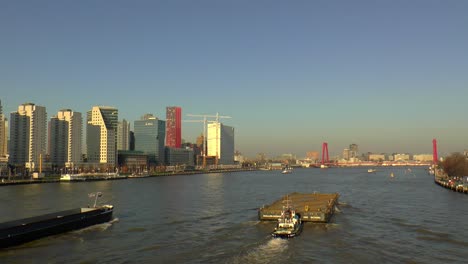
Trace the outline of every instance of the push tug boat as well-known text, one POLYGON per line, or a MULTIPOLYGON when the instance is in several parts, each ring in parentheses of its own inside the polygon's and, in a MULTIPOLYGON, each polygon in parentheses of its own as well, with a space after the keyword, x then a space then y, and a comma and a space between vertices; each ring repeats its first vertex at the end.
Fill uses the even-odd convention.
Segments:
POLYGON ((289 204, 289 200, 286 200, 287 204, 288 205, 284 206, 280 217, 274 231, 272 233, 272 237, 287 238, 291 238, 297 236, 301 233, 303 227, 303 223, 300 216, 289 204))
POLYGON ((90 197, 95 197, 94 207, 78 208, 27 218, 1 223, 0 224, 0 248, 4 248, 14 246, 35 240, 41 238, 66 232, 79 229, 98 224, 108 222, 112 219, 113 205, 106 205, 98 206, 96 205, 98 197, 102 196, 101 192, 89 194, 90 197))

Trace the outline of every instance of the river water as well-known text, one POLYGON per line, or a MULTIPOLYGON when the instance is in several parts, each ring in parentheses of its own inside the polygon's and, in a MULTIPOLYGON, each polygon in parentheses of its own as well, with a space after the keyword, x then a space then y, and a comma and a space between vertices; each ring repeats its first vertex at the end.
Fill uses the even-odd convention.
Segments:
POLYGON ((51 212, 83 206, 92 203, 87 196, 90 192, 101 191, 104 195, 101 201, 115 205, 114 221, 81 230, 46 238, 13 248, 0 250, 0 263, 282 263, 466 263, 468 259, 468 195, 450 191, 435 184, 432 179, 423 168, 405 169, 407 168, 379 168, 375 174, 367 173, 367 168, 295 169, 292 174, 282 174, 278 171, 262 171, 174 176, 108 181, 77 183, 58 183, 14 186, 4 186, 0 188, 0 222, 51 212), (270 203, 291 192, 309 192, 340 193, 340 203, 334 216, 329 224, 305 223, 303 233, 298 237, 288 240, 272 238, 270 234, 274 227, 274 222, 258 222, 257 208, 270 203))

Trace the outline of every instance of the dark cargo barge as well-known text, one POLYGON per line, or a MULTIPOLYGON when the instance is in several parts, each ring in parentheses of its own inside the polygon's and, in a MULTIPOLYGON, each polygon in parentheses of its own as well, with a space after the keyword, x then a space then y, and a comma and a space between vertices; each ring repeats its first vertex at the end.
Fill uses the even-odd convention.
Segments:
POLYGON ((259 220, 266 221, 277 221, 282 215, 282 210, 285 200, 291 200, 290 204, 300 216, 302 222, 309 222, 328 223, 335 210, 335 205, 337 205, 339 196, 337 193, 332 194, 318 193, 291 193, 269 205, 261 207, 258 211, 259 220))
POLYGON ((27 218, 1 223, 0 224, 0 248, 4 248, 22 244, 28 242, 41 238, 66 232, 79 229, 98 224, 107 222, 112 219, 113 207, 112 205, 103 205, 103 206, 88 208, 78 208, 27 218))

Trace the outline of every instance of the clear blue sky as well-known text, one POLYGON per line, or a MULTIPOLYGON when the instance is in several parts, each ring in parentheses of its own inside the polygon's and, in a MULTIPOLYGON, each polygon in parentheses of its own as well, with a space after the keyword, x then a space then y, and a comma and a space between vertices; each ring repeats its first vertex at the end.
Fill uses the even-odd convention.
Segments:
MULTIPOLYGON (((220 113, 234 117, 224 122, 236 128, 236 149, 250 156, 262 151, 270 154, 293 153, 303 157, 306 151, 321 149, 321 142, 328 141, 331 154, 337 154, 352 143, 358 144, 361 152, 398 152, 431 153, 431 140, 437 137, 441 154, 468 149, 468 0, 322 1, 189 0, 145 1, 93 0, 28 1, 0 1, 0 98, 7 114, 26 101, 46 106, 49 118, 64 107, 85 113, 94 105, 117 106, 120 117, 132 121, 146 113, 153 113, 165 120, 165 106, 177 105, 182 107, 183 115, 220 113)), ((183 138, 192 142, 202 129, 202 124, 183 123, 183 138)))

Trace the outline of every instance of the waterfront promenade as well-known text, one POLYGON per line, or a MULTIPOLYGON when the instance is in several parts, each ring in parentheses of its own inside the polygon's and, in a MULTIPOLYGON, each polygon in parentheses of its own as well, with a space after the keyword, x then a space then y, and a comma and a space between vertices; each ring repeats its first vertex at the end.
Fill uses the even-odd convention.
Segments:
MULTIPOLYGON (((241 168, 239 169, 221 169, 205 170, 201 170, 170 172, 160 172, 152 174, 135 176, 127 175, 121 175, 118 177, 111 177, 107 178, 101 177, 91 178, 93 177, 87 177, 86 180, 82 180, 70 181, 73 182, 78 182, 101 181, 120 180, 129 179, 133 179, 153 177, 167 176, 186 175, 206 174, 213 173, 222 173, 239 172, 257 170, 253 168, 241 168)), ((38 179, 11 179, 9 180, 4 178, 0 182, 0 186, 16 185, 33 184, 53 183, 62 182, 71 182, 67 181, 60 180, 60 176, 50 176, 38 179)))
POLYGON ((461 178, 454 177, 450 178, 434 177, 434 182, 439 185, 443 187, 451 190, 457 192, 468 194, 468 183, 465 179, 465 181, 461 178))

